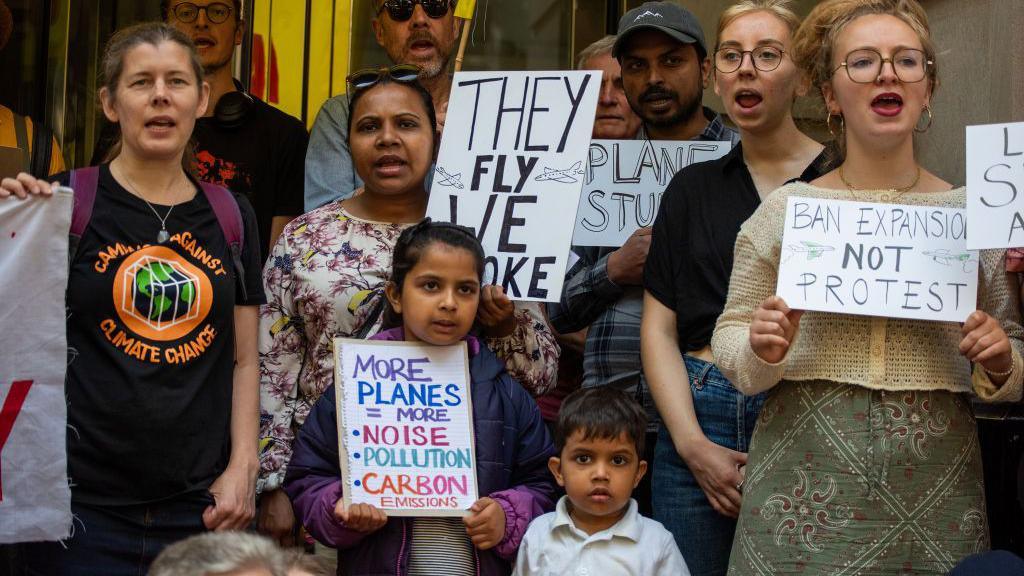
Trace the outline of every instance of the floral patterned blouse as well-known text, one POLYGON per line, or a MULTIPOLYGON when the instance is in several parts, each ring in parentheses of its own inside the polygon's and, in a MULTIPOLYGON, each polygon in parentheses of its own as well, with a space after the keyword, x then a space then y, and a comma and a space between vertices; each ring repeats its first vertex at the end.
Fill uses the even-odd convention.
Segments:
MULTIPOLYGON (((391 271, 393 246, 408 224, 379 223, 360 219, 347 213, 338 200, 296 218, 285 229, 273 249, 263 272, 267 302, 261 309, 259 335, 261 395, 259 492, 280 488, 291 456, 294 437, 320 395, 333 383, 333 337, 368 337, 379 331, 386 303, 383 291, 391 271)), ((559 349, 537 303, 516 302, 515 327, 512 336, 485 339, 488 346, 504 361, 510 374, 535 396, 549 391, 556 381, 559 349)))

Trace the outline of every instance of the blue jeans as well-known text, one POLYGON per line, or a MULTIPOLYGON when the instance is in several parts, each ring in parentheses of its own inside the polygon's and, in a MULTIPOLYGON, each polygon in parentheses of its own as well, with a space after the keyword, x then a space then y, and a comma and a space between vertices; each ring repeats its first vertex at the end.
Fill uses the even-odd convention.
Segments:
POLYGON ((212 497, 202 494, 146 505, 118 506, 100 506, 72 503, 72 514, 75 519, 72 536, 63 542, 46 542, 23 545, 21 552, 26 576, 89 576, 100 574, 107 576, 145 576, 153 560, 166 546, 195 534, 206 531, 202 518, 203 510, 213 502, 212 497))
MULTIPOLYGON (((736 525, 735 520, 718 514, 711 506, 695 478, 679 456, 667 429, 662 426, 655 449, 655 465, 652 483, 654 518, 660 522, 672 533, 693 576, 720 576, 726 573, 736 525)), ((701 428, 706 437, 716 444, 741 452, 746 452, 765 396, 743 397, 712 363, 689 357, 684 357, 695 410, 701 428)))

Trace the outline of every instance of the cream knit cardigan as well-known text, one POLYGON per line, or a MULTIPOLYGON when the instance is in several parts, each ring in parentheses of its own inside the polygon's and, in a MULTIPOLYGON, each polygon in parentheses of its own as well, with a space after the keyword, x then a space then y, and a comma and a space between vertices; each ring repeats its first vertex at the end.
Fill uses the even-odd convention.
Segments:
MULTIPOLYGON (((817 312, 805 312, 787 356, 777 364, 767 363, 754 354, 749 344, 749 329, 754 310, 775 291, 787 200, 789 196, 861 201, 875 193, 825 189, 798 182, 786 185, 772 193, 742 227, 736 241, 734 263, 727 302, 714 331, 712 346, 717 365, 743 394, 754 394, 770 389, 781 380, 796 381, 824 380, 857 385, 876 390, 945 390, 953 392, 975 392, 982 400, 995 402, 1020 400, 1024 378, 1024 330, 1021 325, 1020 292, 1016 275, 1005 272, 1002 249, 981 251, 978 307, 1000 321, 1013 347, 1012 375, 1001 387, 995 386, 980 365, 974 367, 957 351, 962 332, 959 323, 900 319, 817 312)), ((964 208, 965 188, 945 192, 904 194, 898 201, 904 204, 964 208)))

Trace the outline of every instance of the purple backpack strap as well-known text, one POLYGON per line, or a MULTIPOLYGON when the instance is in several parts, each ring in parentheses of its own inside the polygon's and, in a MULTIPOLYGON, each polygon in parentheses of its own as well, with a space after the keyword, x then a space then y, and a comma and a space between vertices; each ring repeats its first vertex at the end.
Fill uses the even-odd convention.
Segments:
POLYGON ((97 191, 99 175, 99 168, 94 166, 71 171, 70 186, 74 192, 74 202, 70 234, 77 238, 81 238, 90 220, 97 191))
POLYGON ((244 228, 240 208, 232 193, 226 188, 207 182, 200 182, 200 186, 212 208, 229 247, 233 263, 242 293, 243 299, 247 299, 244 275, 244 266, 241 259, 242 247, 244 243, 244 228))

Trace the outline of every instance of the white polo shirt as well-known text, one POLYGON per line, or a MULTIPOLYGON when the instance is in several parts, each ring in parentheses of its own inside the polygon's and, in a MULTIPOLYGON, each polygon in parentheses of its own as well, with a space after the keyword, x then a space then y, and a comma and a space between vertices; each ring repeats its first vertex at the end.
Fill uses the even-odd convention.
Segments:
POLYGON ((671 534, 660 523, 639 514, 637 502, 631 498, 626 514, 615 524, 609 528, 591 535, 575 527, 567 508, 567 495, 559 500, 555 511, 536 518, 530 525, 520 546, 513 574, 517 576, 551 575, 556 576, 690 576, 689 571, 671 534))

